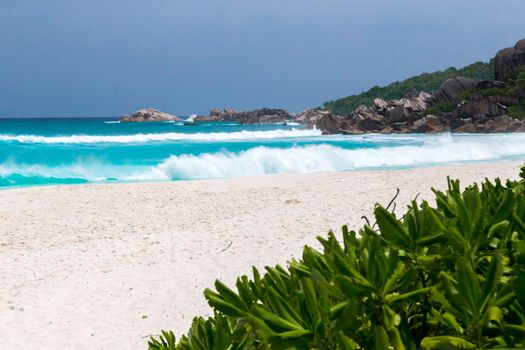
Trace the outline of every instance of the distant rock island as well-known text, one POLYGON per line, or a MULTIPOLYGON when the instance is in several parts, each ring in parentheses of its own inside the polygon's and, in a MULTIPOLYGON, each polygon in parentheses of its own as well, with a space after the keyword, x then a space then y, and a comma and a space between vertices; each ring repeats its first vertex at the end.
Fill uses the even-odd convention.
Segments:
MULTIPOLYGON (((478 62, 459 70, 451 68, 441 72, 427 73, 382 87, 375 87, 360 94, 325 103, 323 107, 307 110, 298 114, 292 114, 283 109, 263 108, 250 111, 236 111, 232 109, 214 109, 206 116, 196 116, 194 122, 209 122, 230 121, 245 124, 262 124, 295 122, 303 124, 307 127, 322 130, 323 134, 397 133, 434 133, 448 131, 461 133, 525 132, 525 39, 519 41, 512 47, 500 50, 489 63, 478 62), (417 90, 421 87, 432 88, 432 93, 417 90)), ((145 109, 119 119, 125 122, 161 121, 172 120, 180 121, 180 118, 152 109, 145 109)))
POLYGON ((170 114, 162 112, 158 110, 150 108, 142 109, 132 113, 129 116, 125 115, 119 118, 119 122, 152 122, 173 121, 182 121, 182 119, 170 114))

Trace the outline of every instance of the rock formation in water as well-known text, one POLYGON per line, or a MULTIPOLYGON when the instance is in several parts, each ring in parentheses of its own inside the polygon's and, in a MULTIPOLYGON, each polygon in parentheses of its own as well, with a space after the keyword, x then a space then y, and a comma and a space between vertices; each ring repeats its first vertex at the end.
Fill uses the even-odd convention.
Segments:
POLYGON ((232 109, 226 108, 222 110, 216 109, 211 110, 209 116, 199 116, 194 119, 197 121, 227 121, 238 122, 241 124, 260 124, 283 123, 293 118, 291 114, 282 109, 275 109, 265 108, 248 111, 236 111, 232 109))
POLYGON ((132 113, 128 117, 128 115, 123 116, 119 118, 119 121, 124 122, 150 122, 173 121, 182 121, 182 119, 170 114, 165 113, 155 109, 147 108, 149 109, 142 109, 132 113))

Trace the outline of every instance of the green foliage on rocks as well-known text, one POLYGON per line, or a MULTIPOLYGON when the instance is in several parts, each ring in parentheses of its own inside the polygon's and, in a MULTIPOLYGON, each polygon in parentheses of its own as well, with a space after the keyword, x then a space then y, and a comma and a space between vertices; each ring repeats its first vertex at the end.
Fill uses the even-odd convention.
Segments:
POLYGON ((420 91, 432 92, 438 89, 445 80, 454 78, 458 76, 464 76, 482 80, 490 80, 494 79, 494 70, 493 59, 489 63, 477 62, 463 68, 459 69, 451 67, 443 71, 439 71, 431 73, 425 73, 418 76, 412 77, 400 82, 398 81, 383 87, 375 86, 368 90, 359 94, 324 103, 323 109, 330 110, 333 114, 344 115, 350 113, 360 105, 371 106, 375 98, 381 98, 386 100, 402 98, 407 92, 413 89, 420 91))
POLYGON ((427 115, 431 114, 434 115, 439 115, 443 113, 448 113, 452 112, 455 108, 456 107, 456 103, 449 101, 443 101, 441 102, 435 103, 424 111, 424 114, 427 115))
POLYGON ((160 339, 150 339, 149 348, 153 350, 199 349, 502 349, 525 348, 525 166, 520 181, 486 181, 480 185, 471 185, 461 191, 459 181, 449 180, 447 191, 435 191, 435 207, 425 201, 418 203, 414 200, 402 217, 397 217, 387 209, 377 204, 374 213, 376 224, 366 226, 357 234, 344 226, 339 240, 332 231, 325 237, 319 237, 322 252, 306 246, 300 260, 291 260, 286 267, 266 267, 264 274, 253 267, 253 277, 241 276, 233 289, 217 280, 214 290, 206 289, 204 293, 215 314, 211 319, 195 318, 189 332, 177 342, 172 332, 164 332, 160 339))
POLYGON ((508 108, 507 112, 509 116, 519 119, 525 119, 525 100, 524 100, 519 103, 519 104, 511 106, 508 108))

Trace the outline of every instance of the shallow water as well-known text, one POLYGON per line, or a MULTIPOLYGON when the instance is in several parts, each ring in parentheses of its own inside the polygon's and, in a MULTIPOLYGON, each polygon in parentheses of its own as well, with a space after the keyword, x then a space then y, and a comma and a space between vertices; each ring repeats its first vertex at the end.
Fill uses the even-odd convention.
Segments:
POLYGON ((180 123, 119 123, 112 119, 93 118, 73 119, 41 119, 0 119, 0 187, 123 181, 152 181, 213 178, 280 173, 291 173, 325 171, 348 171, 364 169, 384 169, 417 167, 480 161, 525 160, 525 134, 459 135, 444 134, 434 135, 415 134, 387 135, 322 136, 319 130, 305 130, 301 126, 265 125, 241 125, 234 123, 205 123, 195 126, 185 126, 180 123))

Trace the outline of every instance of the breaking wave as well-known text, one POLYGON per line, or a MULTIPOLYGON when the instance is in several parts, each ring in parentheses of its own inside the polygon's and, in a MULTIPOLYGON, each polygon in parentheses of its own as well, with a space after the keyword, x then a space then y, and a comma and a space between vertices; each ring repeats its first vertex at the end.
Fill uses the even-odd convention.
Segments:
POLYGON ((148 181, 215 178, 257 175, 276 173, 297 173, 329 171, 346 171, 362 169, 375 169, 428 166, 451 163, 502 160, 525 160, 525 148, 524 135, 493 137, 456 137, 446 136, 430 138, 420 145, 408 145, 388 147, 349 149, 333 145, 324 144, 284 148, 275 148, 260 146, 241 152, 232 152, 224 151, 212 153, 174 155, 154 165, 118 165, 91 159, 58 166, 21 164, 11 160, 0 163, 0 184, 11 185, 23 185, 24 179, 34 179, 39 177, 49 179, 42 183, 51 183, 50 179, 73 179, 90 182, 115 180, 120 181, 148 181))
POLYGON ((59 136, 19 135, 10 135, 0 134, 0 141, 7 141, 23 143, 62 144, 80 144, 103 143, 138 143, 168 141, 216 141, 270 139, 285 138, 309 137, 322 135, 320 130, 299 130, 293 129, 291 130, 251 131, 227 132, 197 133, 156 133, 142 134, 120 135, 81 135, 59 136))
POLYGON ((196 156, 192 155, 173 156, 157 166, 145 175, 143 179, 162 179, 166 180, 183 179, 197 179, 244 176, 277 173, 292 173, 346 171, 354 170, 427 166, 443 164, 454 162, 469 162, 525 158, 525 144, 512 142, 497 142, 486 144, 469 141, 461 142, 447 142, 437 145, 430 143, 423 146, 408 146, 358 149, 352 150, 329 145, 320 145, 282 149, 262 147, 257 147, 241 153, 233 153, 223 152, 196 156))

